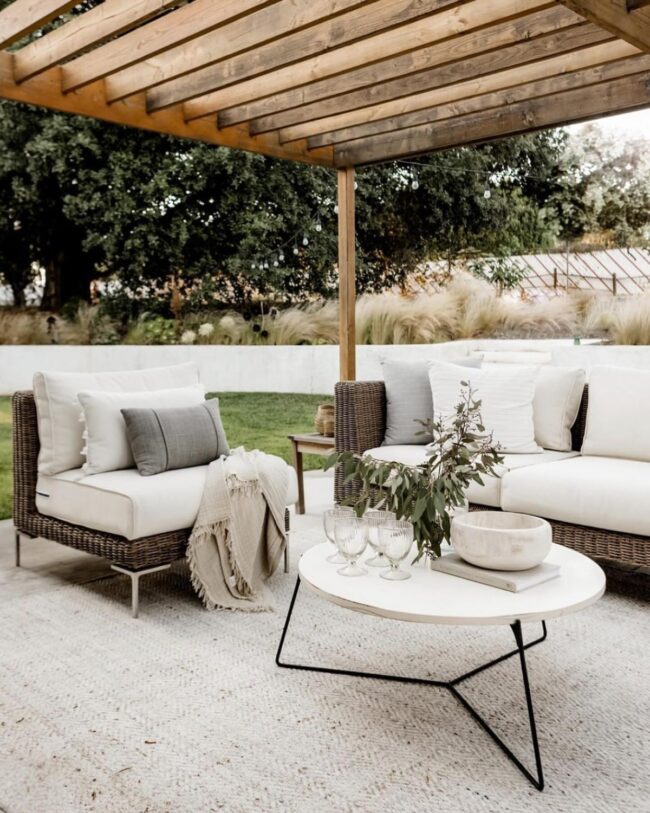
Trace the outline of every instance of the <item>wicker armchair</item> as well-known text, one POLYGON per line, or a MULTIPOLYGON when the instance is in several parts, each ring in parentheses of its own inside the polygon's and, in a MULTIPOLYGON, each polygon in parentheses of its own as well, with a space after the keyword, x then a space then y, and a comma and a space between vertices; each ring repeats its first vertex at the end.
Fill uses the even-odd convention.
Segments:
MULTIPOLYGON (((167 568, 175 561, 184 557, 191 529, 180 530, 133 540, 79 526, 39 513, 36 506, 37 462, 40 446, 35 401, 31 390, 14 393, 12 401, 13 461, 13 519, 15 528, 16 566, 20 566, 20 537, 47 539, 107 559, 113 569, 130 577, 132 588, 132 615, 137 618, 139 599, 139 581, 142 576, 167 568)), ((284 566, 287 573, 289 563, 288 542, 286 544, 284 566)), ((289 532, 289 510, 285 514, 286 531, 289 532)))
MULTIPOLYGON (((384 438, 386 421, 386 394, 383 382, 340 382, 336 387, 336 450, 359 453, 380 446, 384 438)), ((637 566, 650 566, 650 538, 550 520, 553 530, 555 542, 572 548, 592 557, 637 566)), ((577 450, 581 448, 584 433, 588 398, 588 387, 585 387, 579 414, 572 430, 573 448, 577 450)), ((359 483, 354 480, 344 484, 341 471, 337 469, 335 476, 335 501, 340 502, 353 496, 359 492, 359 483)), ((470 506, 471 509, 496 510, 485 506, 470 506)))

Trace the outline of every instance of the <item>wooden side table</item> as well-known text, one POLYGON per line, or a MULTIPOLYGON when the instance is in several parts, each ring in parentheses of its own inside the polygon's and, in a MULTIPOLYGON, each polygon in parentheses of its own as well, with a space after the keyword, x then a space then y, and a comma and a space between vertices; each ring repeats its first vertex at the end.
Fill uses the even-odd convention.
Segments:
POLYGON ((293 451, 294 466, 296 470, 298 482, 299 499, 296 505, 296 513, 301 515, 305 513, 305 507, 303 473, 303 454, 327 455, 334 451, 335 445, 335 441, 333 437, 329 437, 314 433, 312 434, 299 434, 287 436, 292 443, 293 451))

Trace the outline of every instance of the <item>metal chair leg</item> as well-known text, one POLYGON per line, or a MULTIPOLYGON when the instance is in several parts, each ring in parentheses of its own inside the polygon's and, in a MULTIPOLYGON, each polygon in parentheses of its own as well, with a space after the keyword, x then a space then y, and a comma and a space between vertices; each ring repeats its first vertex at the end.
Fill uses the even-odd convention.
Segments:
POLYGON ((20 534, 16 529, 15 534, 15 567, 21 567, 21 543, 20 534))
POLYGON ((284 554, 284 572, 289 574, 290 568, 290 560, 289 545, 290 535, 288 532, 286 535, 286 540, 284 554))
POLYGON ((140 578, 143 576, 169 569, 171 564, 158 566, 141 570, 130 570, 111 563, 111 569, 122 574, 129 576, 131 583, 131 596, 132 618, 138 618, 139 614, 139 586, 140 578))

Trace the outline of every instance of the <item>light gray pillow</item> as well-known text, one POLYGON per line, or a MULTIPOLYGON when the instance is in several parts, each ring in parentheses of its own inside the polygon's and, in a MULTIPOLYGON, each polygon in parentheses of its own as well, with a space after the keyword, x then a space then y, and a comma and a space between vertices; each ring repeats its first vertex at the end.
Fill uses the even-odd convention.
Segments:
POLYGON ((141 475, 148 476, 170 470, 205 465, 223 455, 229 455, 230 451, 221 420, 218 399, 211 399, 196 406, 172 408, 125 408, 121 410, 126 426, 127 434, 134 460, 141 475))
MULTIPOLYGON (((382 445, 397 445, 426 444, 432 442, 432 435, 423 432, 424 427, 418 421, 432 419, 434 410, 428 367, 430 360, 411 362, 385 359, 381 362, 386 391, 387 408, 385 437, 382 445)), ((481 368, 481 358, 468 358, 452 362, 464 367, 481 368)))

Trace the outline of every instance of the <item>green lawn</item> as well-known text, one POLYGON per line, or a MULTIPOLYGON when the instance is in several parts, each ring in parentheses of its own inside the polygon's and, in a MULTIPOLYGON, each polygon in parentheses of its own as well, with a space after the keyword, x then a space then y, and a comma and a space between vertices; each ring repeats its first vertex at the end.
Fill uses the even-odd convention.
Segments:
MULTIPOLYGON (((331 397, 294 394, 262 393, 219 393, 222 416, 229 443, 233 448, 242 444, 250 449, 257 448, 282 457, 288 462, 291 458, 290 442, 286 439, 288 434, 314 431, 314 417, 318 404, 334 401, 331 397)), ((3 397, 0 401, 0 519, 11 517, 11 431, 9 398, 3 397)), ((322 464, 322 458, 307 455, 304 459, 305 469, 318 469, 322 464)))

